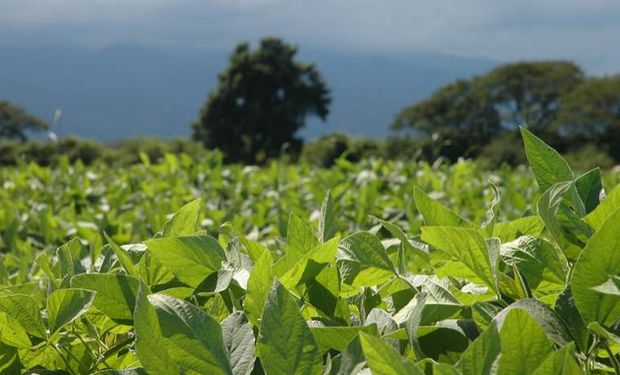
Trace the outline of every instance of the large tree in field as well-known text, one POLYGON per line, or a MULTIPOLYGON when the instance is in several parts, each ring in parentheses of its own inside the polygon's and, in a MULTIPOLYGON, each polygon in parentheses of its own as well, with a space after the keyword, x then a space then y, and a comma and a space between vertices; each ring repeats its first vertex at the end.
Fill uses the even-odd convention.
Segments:
POLYGON ((427 99, 403 109, 397 116, 391 127, 396 130, 411 129, 416 133, 426 135, 453 145, 445 156, 453 158, 460 155, 475 156, 480 149, 496 136, 503 133, 516 132, 518 125, 526 124, 549 142, 555 145, 558 135, 552 131, 552 124, 558 115, 560 108, 560 97, 576 87, 584 80, 584 74, 574 63, 559 61, 550 62, 524 62, 501 65, 485 75, 462 80, 443 86, 427 99))
POLYGON ((210 94, 206 103, 201 110, 199 120, 193 123, 193 137, 197 140, 202 141, 207 148, 220 148, 228 161, 255 163, 278 155, 284 144, 288 144, 289 150, 296 152, 301 148, 302 140, 296 136, 296 132, 304 126, 304 121, 308 115, 316 115, 324 120, 328 113, 328 107, 331 101, 327 86, 314 64, 301 62, 295 59, 297 48, 288 44, 277 38, 266 38, 261 41, 258 49, 252 51, 248 43, 239 44, 231 55, 228 67, 220 74, 218 87, 210 94))
POLYGON ((595 143, 617 160, 620 160, 620 75, 588 79, 569 93, 563 96, 560 105, 561 109, 552 127, 557 133, 562 134, 568 144, 573 145, 582 145, 587 142, 595 143))
POLYGON ((12 139, 24 142, 27 140, 27 135, 29 131, 38 131, 47 129, 48 127, 46 122, 28 113, 23 109, 14 105, 7 101, 0 101, 0 139, 12 139))

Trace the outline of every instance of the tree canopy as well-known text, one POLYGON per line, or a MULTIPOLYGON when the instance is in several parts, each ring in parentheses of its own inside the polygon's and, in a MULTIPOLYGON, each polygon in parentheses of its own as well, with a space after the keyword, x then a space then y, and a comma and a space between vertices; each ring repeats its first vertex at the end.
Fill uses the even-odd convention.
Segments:
POLYGON ((44 130, 48 128, 48 124, 44 121, 28 113, 23 109, 14 105, 7 101, 0 101, 0 139, 11 139, 23 142, 27 141, 29 131, 44 130))
POLYGON ((593 78, 586 77, 580 67, 571 62, 559 61, 523 62, 504 64, 484 75, 456 81, 440 88, 428 98, 405 108, 397 115, 391 127, 395 130, 411 130, 416 134, 433 140, 441 155, 454 159, 459 156, 476 156, 492 141, 499 139, 512 140, 518 125, 526 125, 551 144, 563 151, 580 148, 585 142, 601 145, 618 160, 620 153, 614 145, 620 143, 620 76, 593 78))
POLYGON ((209 94, 207 101, 201 110, 199 120, 193 123, 193 138, 202 141, 207 148, 220 148, 228 161, 239 161, 247 163, 254 163, 278 155, 285 143, 293 153, 300 150, 303 141, 295 134, 304 124, 307 115, 315 115, 324 120, 328 114, 331 100, 328 87, 314 64, 296 60, 297 48, 277 38, 266 38, 260 41, 259 47, 253 51, 248 43, 239 44, 230 57, 229 65, 219 76, 217 88, 209 94))

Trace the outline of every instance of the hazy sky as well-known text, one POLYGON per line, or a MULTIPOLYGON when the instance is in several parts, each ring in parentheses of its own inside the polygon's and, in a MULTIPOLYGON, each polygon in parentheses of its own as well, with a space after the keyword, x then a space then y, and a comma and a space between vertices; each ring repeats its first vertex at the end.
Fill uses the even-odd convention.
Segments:
POLYGON ((477 56, 503 60, 557 58, 572 59, 582 64, 592 73, 620 72, 620 0, 551 0, 545 1, 525 0, 513 1, 491 0, 434 0, 430 1, 392 0, 169 0, 0 0, 0 44, 35 44, 58 43, 97 47, 120 43, 134 43, 193 46, 230 49, 233 44, 241 40, 254 40, 265 35, 282 36, 304 47, 359 50, 383 53, 396 53, 419 49, 466 56, 477 56))

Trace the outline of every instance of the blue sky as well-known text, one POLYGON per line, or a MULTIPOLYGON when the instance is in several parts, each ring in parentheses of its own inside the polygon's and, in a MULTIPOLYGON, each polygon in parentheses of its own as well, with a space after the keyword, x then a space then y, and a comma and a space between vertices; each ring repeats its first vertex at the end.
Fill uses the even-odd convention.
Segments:
POLYGON ((501 61, 557 58, 575 60, 593 74, 620 72, 620 0, 550 0, 546 1, 452 0, 419 1, 405 0, 174 0, 0 0, 0 44, 19 44, 27 46, 56 43, 97 48, 122 43, 137 43, 151 45, 174 45, 227 50, 239 40, 254 40, 265 35, 282 36, 306 48, 344 49, 385 54, 424 50, 464 56, 489 58, 501 61))

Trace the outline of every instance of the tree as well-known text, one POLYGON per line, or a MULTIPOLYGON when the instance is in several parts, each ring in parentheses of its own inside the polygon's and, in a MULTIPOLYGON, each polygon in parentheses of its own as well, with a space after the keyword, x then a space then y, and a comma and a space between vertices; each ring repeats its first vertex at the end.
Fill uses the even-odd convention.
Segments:
POLYGON ((569 145, 582 145, 586 143, 594 143, 607 152, 616 160, 620 160, 620 111, 620 75, 610 77, 590 78, 562 97, 560 104, 560 111, 553 125, 554 131, 563 135, 569 145))
POLYGON ((266 38, 261 41, 258 50, 252 51, 248 43, 240 43, 231 55, 229 65, 219 76, 219 84, 215 91, 211 92, 206 103, 201 110, 199 120, 193 123, 193 137, 209 148, 218 148, 224 153, 226 160, 253 163, 278 155, 284 145, 288 144, 290 151, 297 152, 301 149, 302 141, 295 133, 304 126, 305 118, 309 115, 316 115, 325 121, 331 100, 327 86, 314 64, 301 62, 294 59, 298 49, 276 38, 266 38))
POLYGON ((433 139, 439 154, 454 159, 462 155, 475 154, 478 147, 484 144, 494 136, 501 132, 500 119, 497 112, 490 101, 484 97, 479 78, 468 80, 460 80, 444 86, 439 89, 429 98, 404 109, 397 116, 391 128, 396 130, 413 129, 414 132, 433 139))
POLYGON ((560 61, 549 61, 547 62, 522 62, 505 64, 498 67, 482 78, 482 86, 486 96, 498 112, 504 128, 512 129, 521 124, 526 124, 540 136, 547 137, 547 142, 553 142, 548 138, 551 134, 550 125, 558 114, 560 98, 563 94, 572 90, 584 80, 584 72, 575 63, 560 61))
POLYGON ((23 109, 14 105, 7 101, 0 101, 0 139, 15 139, 23 142, 27 141, 27 135, 29 131, 45 130, 49 127, 46 122, 34 116, 29 114, 23 109))
POLYGON ((560 61, 548 62, 522 62, 501 65, 485 75, 457 81, 441 87, 429 98, 403 109, 397 116, 391 127, 396 130, 411 129, 416 133, 433 139, 441 155, 454 159, 459 156, 476 156, 490 140, 501 134, 516 132, 517 125, 526 124, 554 146, 559 142, 551 127, 560 109, 560 97, 578 86, 585 79, 582 70, 573 63, 560 61))

